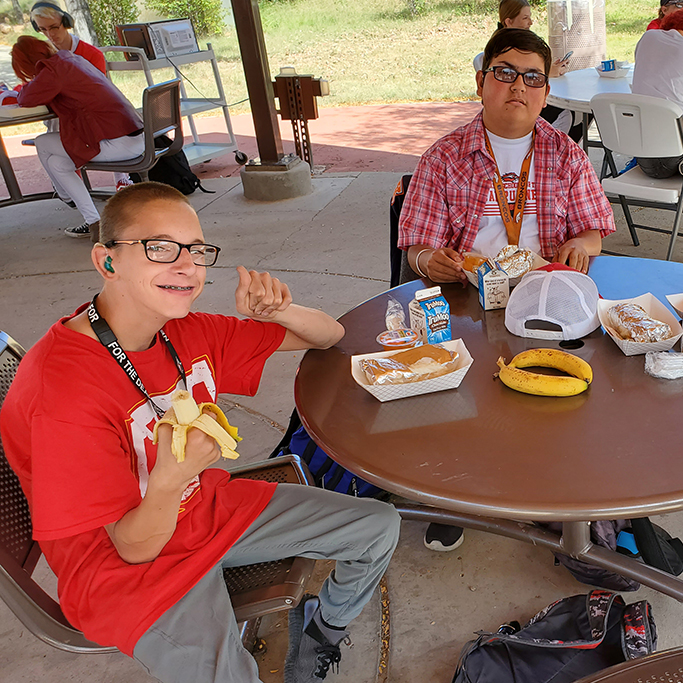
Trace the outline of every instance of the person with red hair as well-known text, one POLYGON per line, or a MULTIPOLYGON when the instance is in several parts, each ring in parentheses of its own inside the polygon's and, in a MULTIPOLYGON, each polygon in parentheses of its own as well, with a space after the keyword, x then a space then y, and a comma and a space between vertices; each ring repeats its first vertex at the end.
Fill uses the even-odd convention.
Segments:
MULTIPOLYGON (((683 9, 665 15, 661 23, 661 30, 646 31, 637 44, 635 51, 635 62, 632 91, 635 94, 646 95, 670 100, 683 108, 683 30, 683 9)), ((656 178, 664 178, 679 174, 683 175, 683 156, 660 158, 638 158, 638 164, 646 175, 656 178)))
POLYGON ((683 0, 660 0, 660 7, 658 11, 658 17, 649 23, 646 30, 654 30, 662 29, 662 22, 665 17, 683 8, 683 0))
POLYGON ((20 36, 12 50, 12 66, 17 77, 25 84, 18 96, 18 104, 28 107, 47 105, 57 116, 60 123, 60 132, 49 132, 35 138, 36 150, 43 166, 48 174, 60 199, 80 211, 85 221, 81 226, 66 229, 66 234, 72 237, 92 237, 96 242, 99 231, 99 213, 77 170, 89 161, 122 161, 140 156, 144 152, 143 121, 131 104, 103 73, 84 58, 66 50, 57 51, 52 44, 30 36, 20 36))
MULTIPOLYGON (((31 23, 36 31, 43 34, 58 50, 67 50, 84 58, 100 70, 103 74, 107 75, 106 61, 103 53, 97 47, 86 42, 70 31, 73 27, 73 18, 56 3, 41 1, 35 3, 31 9, 30 16, 31 23)), ((132 184, 128 173, 114 173, 117 191, 132 184)), ((54 119, 45 122, 49 132, 58 132, 58 123, 54 119)))

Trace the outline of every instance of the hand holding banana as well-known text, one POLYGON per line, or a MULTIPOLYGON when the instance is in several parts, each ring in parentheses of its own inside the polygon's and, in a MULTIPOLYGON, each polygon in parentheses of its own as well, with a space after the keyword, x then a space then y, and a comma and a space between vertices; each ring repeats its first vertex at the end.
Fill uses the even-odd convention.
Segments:
POLYGON ((178 389, 172 396, 172 407, 161 420, 155 424, 153 434, 153 443, 158 444, 158 427, 162 424, 170 424, 173 428, 173 434, 171 446, 171 451, 178 462, 183 462, 185 458, 185 448, 187 440, 187 432, 192 428, 199 429, 216 440, 221 450, 221 455, 225 458, 235 459, 240 456, 236 451, 237 441, 241 440, 237 432, 237 428, 230 425, 224 413, 216 404, 208 403, 197 404, 189 392, 178 389), (205 413, 203 409, 207 409, 216 415, 216 419, 205 413))
POLYGON ((517 391, 534 395, 562 397, 576 395, 586 390, 592 381, 593 377, 592 368, 587 362, 575 355, 556 349, 531 349, 516 355, 507 365, 504 358, 500 357, 497 362, 500 369, 497 375, 506 386, 517 391), (547 375, 528 371, 524 369, 529 367, 545 367, 557 369, 566 372, 568 376, 547 375))

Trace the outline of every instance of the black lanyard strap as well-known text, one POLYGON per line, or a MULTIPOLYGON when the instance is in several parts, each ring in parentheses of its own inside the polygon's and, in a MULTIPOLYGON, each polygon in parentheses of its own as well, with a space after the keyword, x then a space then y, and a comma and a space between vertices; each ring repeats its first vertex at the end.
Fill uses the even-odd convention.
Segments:
MULTIPOLYGON (((87 310, 87 314, 91 327, 101 343, 123 370, 130 380, 149 402, 159 418, 165 414, 165 410, 158 406, 149 395, 142 381, 125 351, 120 345, 115 335, 106 321, 98 312, 96 306, 97 295, 95 295, 87 310)), ((186 377, 184 367, 170 340, 162 329, 159 333, 174 361, 178 370, 185 389, 187 390, 186 377)))

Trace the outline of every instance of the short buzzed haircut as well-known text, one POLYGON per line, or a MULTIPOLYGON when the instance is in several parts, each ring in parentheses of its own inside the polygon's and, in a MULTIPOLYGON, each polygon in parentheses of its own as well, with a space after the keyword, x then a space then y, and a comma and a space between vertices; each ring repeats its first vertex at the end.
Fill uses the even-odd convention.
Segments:
POLYGON ((131 223, 135 215, 144 210, 144 205, 156 201, 174 201, 183 203, 191 206, 187 197, 170 185, 150 181, 136 184, 127 187, 113 195, 107 202, 102 212, 99 224, 99 235, 91 235, 93 242, 99 242, 105 244, 113 240, 120 239, 123 232, 131 223))
POLYGON ((493 59, 511 50, 515 49, 521 52, 538 54, 544 61, 544 74, 549 75, 552 63, 552 55, 549 47, 544 40, 529 29, 503 28, 496 31, 485 46, 482 70, 488 69, 493 59))

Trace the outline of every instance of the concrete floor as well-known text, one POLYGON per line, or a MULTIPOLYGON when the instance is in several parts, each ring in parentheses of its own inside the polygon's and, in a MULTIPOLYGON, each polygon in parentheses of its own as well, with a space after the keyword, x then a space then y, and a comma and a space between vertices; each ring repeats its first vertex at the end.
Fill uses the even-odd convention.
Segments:
MULTIPOLYGON (((336 316, 388 287, 388 201, 400 173, 350 173, 314 178, 314 194, 275 204, 251 202, 243 198, 238 178, 210 179, 204 183, 217 194, 190 197, 200 216, 207 241, 222 245, 220 265, 209 272, 209 282, 198 306, 201 310, 234 313, 235 265, 270 270, 291 286, 295 302, 319 307, 336 316)), ((491 630, 511 619, 525 620, 554 600, 588 590, 560 567, 555 567, 550 552, 520 542, 468 531, 464 545, 453 553, 440 554, 427 551, 422 544, 424 525, 410 522, 403 525, 401 542, 387 575, 391 601, 391 656, 388 680, 394 683, 449 683, 461 648, 477 629, 491 630)), ((98 289, 98 279, 89 262, 89 242, 65 238, 63 228, 77 222, 78 214, 55 200, 2 209, 0 227, 0 327, 29 348, 59 316, 70 313, 98 289)), ((102 681, 108 683, 145 683, 152 679, 122 654, 79 656, 60 652, 40 642, 0 602, 0 679, 5 683, 102 681)), ((243 461, 256 461, 271 449, 291 413, 293 378, 301 353, 278 354, 268 362, 259 395, 253 398, 225 396, 220 399, 245 438, 240 447, 243 461)), ((379 602, 376 597, 352 627, 353 647, 344 652, 340 673, 329 680, 373 683, 378 656, 379 602)), ((643 588, 626 600, 648 599, 652 603, 660 634, 660 649, 682 644, 683 604, 643 588)), ((280 681, 287 638, 285 613, 264 620, 262 633, 269 645, 259 664, 264 683, 280 681)), ((619 232, 604 244, 610 250, 660 259, 665 253, 667 236, 643 232, 643 247, 633 248, 617 208, 619 232)), ((683 534, 683 514, 674 514, 660 522, 673 534, 683 534)), ((647 218, 665 226, 673 218, 666 212, 643 211, 647 218)), ((55 583, 47 567, 39 567, 39 577, 48 585, 55 583)), ((320 562, 313 585, 320 582, 329 568, 320 562)), ((675 258, 683 259, 679 246, 675 258)))

